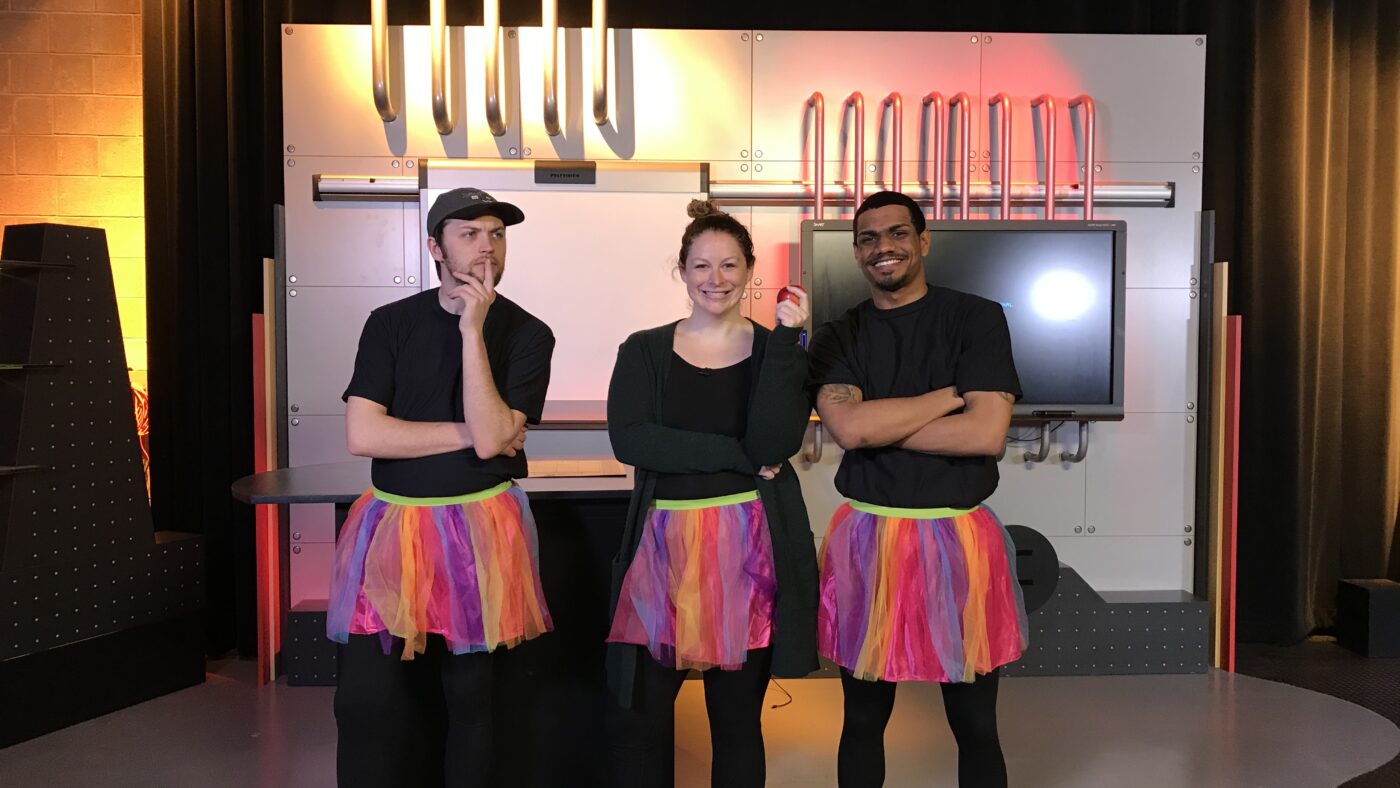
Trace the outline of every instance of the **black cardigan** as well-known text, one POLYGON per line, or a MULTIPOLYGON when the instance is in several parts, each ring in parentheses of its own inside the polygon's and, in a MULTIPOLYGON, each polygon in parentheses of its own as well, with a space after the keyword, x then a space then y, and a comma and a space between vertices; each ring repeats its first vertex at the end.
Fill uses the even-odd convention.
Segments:
MULTIPOLYGON (((619 554, 613 560, 610 616, 615 614, 623 580, 636 552, 654 492, 656 473, 705 473, 730 470, 753 475, 763 466, 782 465, 782 469, 772 481, 754 477, 765 511, 773 547, 776 581, 771 673, 780 677, 801 677, 819 668, 816 649, 817 567, 815 545, 798 479, 788 459, 799 451, 812 410, 804 389, 807 366, 807 355, 797 342, 799 330, 781 326, 771 331, 755 323, 751 360, 755 371, 750 395, 746 435, 741 439, 662 426, 660 416, 677 323, 633 333, 620 347, 610 384, 607 410, 609 437, 617 460, 635 467, 635 479, 619 554)), ((606 661, 608 684, 619 704, 630 708, 636 679, 636 660, 645 647, 631 644, 608 643, 606 661)))

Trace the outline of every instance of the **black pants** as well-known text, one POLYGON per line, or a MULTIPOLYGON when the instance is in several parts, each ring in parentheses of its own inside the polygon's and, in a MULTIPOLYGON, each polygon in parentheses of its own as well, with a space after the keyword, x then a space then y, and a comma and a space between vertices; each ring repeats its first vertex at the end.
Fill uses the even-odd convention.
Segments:
MULTIPOLYGON (((771 670, 771 648, 749 651, 742 670, 726 671, 716 668, 702 672, 712 745, 712 787, 717 788, 757 788, 765 785, 766 771, 760 714, 771 670)), ((662 666, 646 654, 638 658, 638 677, 631 709, 610 705, 607 721, 617 788, 666 788, 674 784, 674 704, 687 672, 662 666)))
MULTIPOLYGON (((1006 769, 997 733, 996 704, 999 668, 969 684, 943 684, 942 691, 947 719, 958 746, 958 774, 960 788, 1005 788, 1007 783, 1006 769)), ((883 785, 885 773, 884 732, 893 708, 897 683, 859 680, 843 669, 841 673, 844 696, 844 723, 838 752, 838 781, 840 788, 875 788, 883 785)))
POLYGON ((348 643, 340 648, 338 685, 333 703, 337 726, 337 781, 342 788, 448 785, 457 786, 487 786, 490 778, 492 743, 492 706, 491 685, 494 657, 487 653, 452 655, 440 635, 430 635, 426 652, 409 661, 401 661, 402 643, 398 641, 386 655, 377 636, 350 635, 348 643))

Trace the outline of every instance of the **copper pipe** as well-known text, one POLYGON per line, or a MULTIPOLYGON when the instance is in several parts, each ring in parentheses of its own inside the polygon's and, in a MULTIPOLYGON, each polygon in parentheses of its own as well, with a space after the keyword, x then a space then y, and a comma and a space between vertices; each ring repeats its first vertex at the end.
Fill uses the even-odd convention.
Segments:
POLYGON ((543 121, 548 136, 558 136, 561 132, 559 116, 557 81, 558 31, 557 0, 542 0, 542 31, 545 38, 543 49, 544 60, 543 121))
POLYGON ((959 92, 953 98, 949 106, 959 110, 960 140, 960 152, 958 182, 959 186, 960 218, 965 220, 969 218, 970 183, 970 112, 971 106, 969 96, 964 92, 959 92))
POLYGON ((814 92, 807 101, 807 105, 813 109, 814 117, 814 220, 824 220, 825 194, 824 167, 825 152, 824 137, 824 96, 819 92, 814 92))
POLYGON ((842 111, 843 119, 847 107, 853 107, 855 114, 855 137, 854 169, 855 169, 853 201, 857 208, 864 199, 865 183, 864 115, 864 106, 863 95, 859 90, 851 94, 843 104, 842 111))
POLYGON ((946 109, 944 97, 938 92, 931 92, 923 98, 922 104, 929 107, 933 125, 931 144, 934 152, 933 185, 934 203, 933 220, 943 219, 943 194, 946 178, 945 167, 946 169, 945 153, 946 109))
POLYGON ((607 0, 593 0, 592 10, 593 62, 593 111, 595 123, 601 127, 609 122, 608 111, 608 49, 607 0))
POLYGON ((1056 186, 1055 171, 1056 141, 1056 102, 1050 94, 1043 94, 1031 102, 1032 111, 1043 106, 1041 112, 1044 125, 1043 135, 1045 154, 1045 182, 1046 186, 1045 219, 1050 220, 1055 219, 1055 190, 1056 186))
POLYGON ((451 86, 448 64, 450 57, 448 50, 448 34, 446 20, 445 0, 430 0, 430 32, 432 76, 432 92, 431 99, 432 111, 438 133, 446 136, 453 132, 454 126, 450 96, 451 86))
POLYGON ((1001 201, 999 219, 1010 219, 1011 173, 1012 106, 1009 96, 1005 93, 997 93, 989 102, 989 107, 1000 107, 999 118, 999 174, 1001 201))
POLYGON ((371 0, 372 64, 372 91, 375 107, 382 121, 387 123, 396 120, 398 114, 392 93, 392 75, 389 60, 389 49, 387 15, 387 0, 371 0))
POLYGON ((892 161, 892 179, 890 183, 893 191, 903 193, 902 168, 902 139, 903 135, 902 118, 902 95, 897 92, 893 92, 882 101, 882 114, 885 107, 890 107, 892 111, 891 139, 892 161))
POLYGON ((1085 162, 1084 191, 1084 220, 1092 219, 1094 208, 1094 191, 1096 164, 1096 140, 1095 136, 1096 112, 1094 100, 1089 95, 1080 95, 1070 101, 1068 105, 1071 111, 1082 106, 1083 117, 1085 162))

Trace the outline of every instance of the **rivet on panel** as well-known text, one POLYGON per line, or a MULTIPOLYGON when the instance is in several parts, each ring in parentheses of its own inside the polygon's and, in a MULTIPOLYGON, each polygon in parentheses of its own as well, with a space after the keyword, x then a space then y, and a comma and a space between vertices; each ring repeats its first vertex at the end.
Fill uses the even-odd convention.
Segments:
POLYGON ((294 289, 288 291, 289 298, 290 297, 296 297, 298 292, 294 289))
POLYGON ((740 167, 740 171, 743 172, 748 172, 749 170, 749 165, 747 164, 741 164, 740 167))
POLYGON ((514 156, 518 155, 519 151, 516 147, 512 147, 508 149, 509 155, 514 156))
POLYGON ((415 276, 410 276, 408 279, 408 283, 412 285, 417 283, 417 280, 415 276))
POLYGON ((287 163, 288 168, 289 167, 295 167, 295 163, 296 163, 294 159, 289 159, 287 163))
POLYGON ((740 151, 740 155, 741 159, 747 159, 749 156, 749 151, 746 149, 740 151))
POLYGON ((295 284, 298 280, 298 279, 296 275, 292 275, 290 276, 289 277, 289 282, 295 284))
POLYGON ((992 36, 988 35, 984 37, 984 43, 988 44, 992 44, 993 40, 992 36))
POLYGON ((393 277, 393 283, 397 285, 397 284, 401 284, 402 280, 402 277, 397 275, 393 277))
POLYGON ((405 167, 410 169, 415 167, 415 161, 411 160, 407 160, 405 163, 405 167))
POLYGON ((507 32, 508 39, 515 39, 517 35, 517 30, 512 29, 507 32))
POLYGON ((1102 165, 1100 165, 1096 164, 1094 170, 1097 173, 1102 173, 1103 169, 1102 165))
POLYGON ((750 34, 744 33, 742 34, 741 35, 741 41, 745 42, 749 41, 749 35, 750 34))
POLYGON ((300 409, 298 404, 294 404, 290 406, 290 411, 294 413, 298 413, 300 409))
POLYGON ((970 43, 973 44, 978 44, 979 42, 979 37, 975 35, 974 35, 970 37, 970 43))
POLYGON ((285 34, 289 36, 293 35, 294 30, 290 27, 286 27, 288 28, 285 28, 285 34))
POLYGON ((763 151, 761 150, 755 150, 754 153, 755 158, 762 158, 763 156, 763 151))
POLYGON ((1193 415, 1187 415, 1186 417, 1186 421, 1189 425, 1190 424, 1195 422, 1195 416, 1193 415))
POLYGON ((1204 39, 1199 37, 1195 39, 1195 45, 1199 47, 1199 46, 1203 46, 1204 43, 1204 39))
POLYGON ((754 171, 757 172, 762 172, 763 170, 763 165, 761 164, 755 164, 754 167, 754 171))
POLYGON ((874 173, 877 169, 877 164, 872 163, 867 166, 868 172, 874 173))
POLYGON ((523 150, 523 155, 527 157, 532 156, 532 149, 526 146, 523 150))
POLYGON ((1194 174, 1198 174, 1202 171, 1201 170, 1200 166, 1193 166, 1192 169, 1192 173, 1194 174))
POLYGON ((300 422, 301 421, 297 418, 293 418, 290 422, 292 426, 299 426, 300 422))
POLYGON ((760 42, 764 40, 764 34, 760 33, 759 33, 755 35, 755 40, 760 42))
POLYGON ((399 160, 395 160, 391 162, 391 168, 395 168, 395 169, 399 168, 400 164, 399 160))

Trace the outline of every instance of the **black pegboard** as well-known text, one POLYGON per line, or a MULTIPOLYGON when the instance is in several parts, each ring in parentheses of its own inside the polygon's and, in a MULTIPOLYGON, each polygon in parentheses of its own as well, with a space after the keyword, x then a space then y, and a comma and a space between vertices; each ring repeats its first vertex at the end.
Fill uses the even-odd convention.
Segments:
POLYGON ((326 635, 326 600, 305 600, 289 612, 282 644, 283 667, 289 686, 333 686, 337 684, 338 666, 338 646, 326 635))
POLYGON ((1030 647, 1020 660, 1003 668, 1007 676, 1060 675, 1166 674, 1205 672, 1209 664, 1209 604, 1183 592, 1133 592, 1100 595, 1073 569, 1062 564, 1054 596, 1043 607, 1029 615, 1030 647))
POLYGON ((0 661, 196 612, 203 608, 203 539, 187 534, 155 534, 150 512, 104 230, 43 224, 6 227, 0 258, 0 369, 0 466, 38 466, 31 472, 0 476, 0 661))

